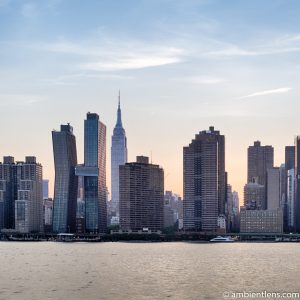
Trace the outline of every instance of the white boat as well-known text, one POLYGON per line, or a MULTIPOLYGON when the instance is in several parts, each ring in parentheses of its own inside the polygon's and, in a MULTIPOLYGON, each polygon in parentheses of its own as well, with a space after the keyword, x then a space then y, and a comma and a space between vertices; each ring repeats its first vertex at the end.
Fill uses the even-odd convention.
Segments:
POLYGON ((226 237, 218 236, 210 240, 210 242, 215 243, 226 243, 235 242, 235 240, 230 237, 226 237))
POLYGON ((59 242, 74 242, 75 240, 75 238, 74 234, 68 233, 60 233, 56 235, 58 236, 57 237, 56 241, 59 242))

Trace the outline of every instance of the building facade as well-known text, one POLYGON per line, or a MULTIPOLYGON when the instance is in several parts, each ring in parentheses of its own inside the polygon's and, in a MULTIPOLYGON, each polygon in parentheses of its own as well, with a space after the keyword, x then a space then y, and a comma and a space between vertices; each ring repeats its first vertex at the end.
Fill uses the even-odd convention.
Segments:
POLYGON ((57 233, 72 232, 76 232, 76 217, 77 195, 77 178, 75 175, 75 168, 77 164, 77 160, 76 139, 73 133, 73 128, 68 124, 66 125, 61 125, 61 131, 52 131, 53 149, 54 156, 55 174, 54 197, 53 229, 53 231, 57 233))
POLYGON ((44 230, 43 196, 42 168, 41 164, 37 163, 35 157, 31 156, 27 156, 25 159, 25 162, 17 162, 15 166, 16 170, 16 180, 15 182, 17 186, 17 198, 15 201, 15 230, 20 233, 41 232, 45 231, 44 230))
POLYGON ((5 156, 3 159, 3 163, 0 163, 0 229, 15 229, 15 201, 17 198, 17 187, 15 183, 16 181, 16 166, 14 161, 14 157, 10 156, 5 156))
POLYGON ((277 167, 272 167, 274 168, 269 168, 267 171, 267 209, 270 210, 275 210, 281 207, 281 178, 280 169, 277 167))
POLYGON ((295 171, 294 169, 290 169, 289 171, 288 169, 287 184, 287 205, 286 209, 287 219, 287 230, 290 231, 294 231, 295 229, 295 171))
POLYGON ((111 215, 119 219, 119 166, 127 163, 127 140, 125 131, 122 124, 121 112, 120 103, 120 93, 119 95, 119 101, 117 115, 117 121, 113 131, 111 151, 111 200, 110 207, 111 215))
POLYGON ((179 229, 179 220, 183 220, 183 205, 181 197, 180 197, 176 194, 175 194, 171 191, 166 191, 164 197, 164 226, 165 228, 172 227, 176 226, 176 229, 179 229))
POLYGON ((245 208, 253 210, 257 210, 266 209, 265 196, 265 187, 257 182, 257 179, 253 180, 255 181, 249 183, 244 186, 244 204, 245 208))
POLYGON ((53 225, 52 227, 53 221, 53 200, 50 198, 46 199, 46 198, 43 199, 44 215, 44 231, 47 233, 49 233, 53 231, 53 225))
POLYGON ((48 199, 49 197, 49 181, 48 179, 44 179, 43 182, 43 199, 48 199))
POLYGON ((87 113, 87 117, 84 123, 84 165, 80 165, 76 167, 76 175, 84 177, 84 192, 85 214, 85 228, 86 232, 95 233, 105 233, 107 226, 107 209, 106 200, 107 196, 106 179, 106 127, 99 119, 99 115, 95 113, 87 113))
POLYGON ((267 171, 268 169, 273 167, 274 161, 274 150, 272 146, 261 146, 261 142, 259 141, 255 141, 253 146, 249 146, 248 149, 248 176, 247 183, 253 182, 253 178, 257 178, 257 183, 261 185, 266 185, 266 179, 267 171))
POLYGON ((278 234, 283 233, 283 213, 282 209, 272 210, 248 210, 244 208, 241 208, 240 215, 240 233, 276 233, 278 234))
POLYGON ((238 232, 239 226, 239 202, 238 193, 234 191, 232 191, 232 186, 228 184, 227 187, 227 193, 226 212, 225 216, 226 214, 227 231, 230 232, 238 232))
POLYGON ((295 228, 297 232, 300 232, 300 136, 297 136, 295 140, 295 228))
POLYGON ((286 146, 285 149, 285 166, 286 170, 294 169, 295 167, 295 146, 286 146))
POLYGON ((213 126, 208 130, 199 132, 188 146, 183 148, 183 168, 184 190, 184 230, 189 231, 216 231, 218 228, 218 216, 225 214, 226 185, 225 172, 225 137, 219 131, 215 131, 213 126))
POLYGON ((164 225, 164 170, 157 165, 149 164, 149 159, 146 157, 138 156, 136 162, 128 163, 119 167, 120 177, 120 226, 122 230, 145 230, 158 231, 163 229, 164 225))

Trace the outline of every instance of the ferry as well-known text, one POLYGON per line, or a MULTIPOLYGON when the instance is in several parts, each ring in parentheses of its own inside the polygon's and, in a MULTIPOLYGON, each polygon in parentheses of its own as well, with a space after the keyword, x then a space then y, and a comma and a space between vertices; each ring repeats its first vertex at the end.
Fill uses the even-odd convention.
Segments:
POLYGON ((60 233, 56 235, 58 236, 57 237, 56 241, 61 242, 73 242, 75 241, 75 237, 74 234, 68 233, 60 233))
POLYGON ((235 240, 230 237, 226 237, 218 236, 210 240, 211 243, 228 243, 235 242, 235 240))

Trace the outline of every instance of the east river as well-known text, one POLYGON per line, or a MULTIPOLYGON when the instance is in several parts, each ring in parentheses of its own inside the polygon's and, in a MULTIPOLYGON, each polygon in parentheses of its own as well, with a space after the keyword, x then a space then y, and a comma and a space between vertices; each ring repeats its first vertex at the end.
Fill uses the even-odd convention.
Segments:
POLYGON ((178 242, 166 243, 124 243, 120 242, 92 243, 27 242, 0 242, 0 300, 17 299, 35 300, 53 299, 58 300, 123 299, 223 299, 228 298, 228 293, 245 292, 300 292, 300 243, 254 243, 208 244, 178 242))

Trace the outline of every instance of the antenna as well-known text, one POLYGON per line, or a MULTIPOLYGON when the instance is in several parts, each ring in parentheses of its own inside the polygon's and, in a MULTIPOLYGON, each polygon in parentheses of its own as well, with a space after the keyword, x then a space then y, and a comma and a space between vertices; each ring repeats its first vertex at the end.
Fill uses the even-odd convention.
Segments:
POLYGON ((150 161, 152 165, 152 151, 151 149, 150 156, 150 161))

